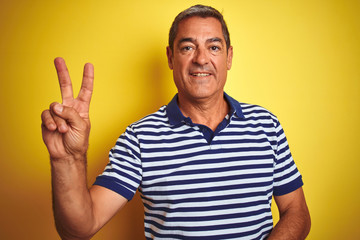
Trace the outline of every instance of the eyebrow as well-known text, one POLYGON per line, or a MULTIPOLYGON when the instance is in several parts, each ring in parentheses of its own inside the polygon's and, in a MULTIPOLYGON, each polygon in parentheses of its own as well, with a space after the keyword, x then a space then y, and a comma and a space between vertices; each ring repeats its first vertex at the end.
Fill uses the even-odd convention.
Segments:
POLYGON ((223 42, 224 41, 220 38, 216 37, 212 38, 211 38, 206 41, 207 42, 218 42, 222 44, 223 42))
POLYGON ((178 45, 180 45, 185 42, 189 42, 194 43, 195 41, 195 39, 193 38, 183 38, 179 40, 178 45))
MULTIPOLYGON (((196 41, 196 39, 190 37, 188 38, 183 38, 179 40, 178 45, 183 44, 181 43, 188 42, 195 43, 196 41)), ((222 44, 223 44, 223 40, 222 39, 217 37, 212 37, 214 38, 210 38, 206 40, 206 43, 218 42, 222 44)))

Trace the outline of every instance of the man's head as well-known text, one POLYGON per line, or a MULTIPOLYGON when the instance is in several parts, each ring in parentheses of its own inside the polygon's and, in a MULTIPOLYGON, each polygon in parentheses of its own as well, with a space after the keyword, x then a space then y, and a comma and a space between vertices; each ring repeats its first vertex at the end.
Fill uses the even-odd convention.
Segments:
POLYGON ((178 30, 178 26, 181 21, 194 16, 205 18, 210 17, 216 18, 221 24, 222 28, 223 35, 226 42, 227 50, 231 46, 230 39, 230 37, 228 29, 224 19, 221 13, 217 10, 209 6, 199 5, 195 5, 183 11, 177 15, 171 26, 169 34, 169 39, 168 41, 170 49, 173 51, 174 40, 175 40, 178 30))
POLYGON ((178 90, 179 98, 185 99, 189 102, 200 101, 223 97, 223 89, 226 82, 227 75, 227 71, 231 68, 232 62, 233 51, 228 38, 228 34, 224 34, 223 17, 219 15, 217 10, 209 7, 196 6, 189 9, 200 9, 201 11, 190 10, 186 10, 176 18, 172 28, 174 33, 172 40, 170 32, 170 45, 167 48, 167 54, 169 67, 173 70, 174 81, 178 90), (203 11, 210 14, 203 14, 199 15, 203 11), (202 10, 204 8, 208 10, 202 10))

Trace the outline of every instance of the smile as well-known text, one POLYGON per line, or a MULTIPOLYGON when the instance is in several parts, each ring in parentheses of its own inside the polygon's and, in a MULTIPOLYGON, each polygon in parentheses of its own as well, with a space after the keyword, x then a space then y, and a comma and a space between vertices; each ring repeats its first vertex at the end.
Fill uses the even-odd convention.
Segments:
POLYGON ((206 73, 191 73, 192 76, 203 77, 209 76, 212 74, 206 73))

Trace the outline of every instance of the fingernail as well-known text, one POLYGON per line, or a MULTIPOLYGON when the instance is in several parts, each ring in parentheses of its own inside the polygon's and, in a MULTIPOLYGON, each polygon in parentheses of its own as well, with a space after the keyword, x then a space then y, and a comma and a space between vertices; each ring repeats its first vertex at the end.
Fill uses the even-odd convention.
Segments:
POLYGON ((54 108, 56 109, 54 110, 60 113, 63 111, 63 106, 61 104, 57 104, 54 108))

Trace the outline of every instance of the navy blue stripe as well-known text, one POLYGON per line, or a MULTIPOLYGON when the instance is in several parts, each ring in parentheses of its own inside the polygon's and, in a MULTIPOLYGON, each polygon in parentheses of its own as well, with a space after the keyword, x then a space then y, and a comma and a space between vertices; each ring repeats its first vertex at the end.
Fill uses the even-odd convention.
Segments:
POLYGON ((139 192, 142 193, 141 198, 152 203, 153 204, 179 204, 183 203, 202 202, 217 201, 222 200, 237 199, 246 198, 257 197, 261 196, 261 197, 269 195, 272 190, 272 188, 268 188, 268 190, 264 191, 252 191, 247 193, 237 194, 231 194, 218 196, 204 197, 200 197, 192 198, 192 197, 177 199, 161 199, 159 200, 151 198, 147 198, 142 192, 142 188, 139 188, 139 192))
MULTIPOLYGON (((197 231, 208 231, 226 229, 238 229, 254 225, 260 224, 268 220, 271 220, 272 218, 268 216, 269 217, 264 217, 257 220, 238 223, 221 224, 206 226, 199 226, 201 227, 195 226, 188 227, 186 226, 178 226, 174 227, 170 226, 165 226, 156 222, 157 221, 150 220, 146 222, 150 223, 158 228, 163 230, 182 231, 188 232, 197 231)), ((245 236, 249 235, 249 232, 244 233, 242 232, 238 232, 239 236, 245 236)), ((204 237, 206 236, 201 236, 204 237)))
MULTIPOLYGON (((113 159, 112 158, 116 159, 121 162, 125 161, 121 159, 117 159, 116 154, 119 155, 126 157, 128 157, 132 159, 134 158, 128 151, 124 151, 120 149, 113 149, 110 151, 109 158, 109 159, 113 159)), ((139 168, 142 166, 136 162, 134 162, 126 161, 127 164, 131 165, 135 168, 139 168)), ((115 162, 111 162, 111 164, 112 164, 116 165, 121 166, 115 162)), ((130 152, 133 153, 135 152, 130 152)), ((129 168, 128 170, 130 170, 129 168)), ((137 170, 136 172, 138 172, 137 170)))
MULTIPOLYGON (((214 173, 225 172, 235 170, 242 170, 241 167, 243 166, 239 166, 235 167, 230 167, 218 169, 204 169, 200 171, 198 170, 190 170, 184 173, 184 171, 180 171, 175 174, 169 173, 171 174, 163 175, 159 176, 160 178, 165 177, 178 175, 176 176, 184 176, 183 180, 164 181, 153 183, 148 185, 144 183, 142 185, 143 188, 150 187, 171 186, 180 185, 193 184, 204 183, 215 182, 213 183, 226 181, 233 180, 233 181, 243 179, 251 179, 265 177, 271 177, 273 174, 273 172, 263 173, 251 173, 239 175, 235 175, 215 177, 210 178, 194 179, 186 179, 185 175, 192 174, 210 173, 214 173)), ((253 165, 253 169, 257 169, 259 168, 253 165)), ((249 170, 248 166, 246 166, 249 170)))
MULTIPOLYGON (((167 136, 165 135, 159 135, 155 136, 149 135, 146 137, 152 137, 152 139, 145 139, 141 139, 141 143, 145 145, 148 144, 153 144, 155 139, 164 141, 168 144, 172 143, 176 143, 189 140, 202 140, 202 137, 199 133, 198 135, 192 136, 180 136, 175 138, 167 139, 161 139, 161 136, 167 136)), ((194 131, 191 129, 187 129, 191 132, 194 131)), ((142 138, 146 135, 141 135, 142 138)))
MULTIPOLYGON (((281 182, 280 181, 287 179, 292 176, 296 174, 298 172, 297 168, 294 168, 294 170, 286 174, 284 174, 280 177, 278 177, 274 180, 281 182)), ((290 164, 293 165, 295 164, 290 164)))
MULTIPOLYGON (((209 146, 204 144, 204 142, 200 143, 188 144, 185 148, 184 146, 170 147, 160 146, 162 147, 158 148, 155 147, 151 149, 145 148, 147 149, 142 149, 142 153, 153 153, 151 152, 155 151, 158 153, 166 152, 170 152, 182 150, 192 149, 198 147, 209 146)), ((221 153, 234 152, 234 151, 239 152, 262 152, 267 151, 272 149, 270 145, 266 146, 262 146, 256 147, 257 146, 248 147, 242 146, 244 147, 236 147, 236 149, 232 148, 221 149, 221 153)), ((209 149, 208 149, 194 153, 185 154, 177 155, 179 156, 190 155, 194 156, 195 154, 198 155, 204 154, 208 153, 209 149)), ((220 144, 214 144, 214 146, 218 145, 222 145, 220 144)), ((211 151, 215 151, 218 149, 215 149, 211 151)))
MULTIPOLYGON (((147 159, 147 162, 153 162, 151 161, 158 162, 155 160, 161 161, 165 161, 164 165, 149 167, 143 166, 143 171, 151 171, 160 170, 173 169, 174 167, 178 168, 184 166, 194 165, 195 166, 201 164, 209 164, 224 163, 225 160, 227 163, 243 161, 256 160, 254 161, 268 160, 272 161, 273 157, 272 155, 265 155, 259 156, 255 155, 253 156, 238 156, 226 158, 226 160, 222 158, 204 159, 194 160, 179 164, 174 163, 170 165, 165 162, 171 159, 170 157, 159 157, 160 159, 155 157, 153 158, 147 159)), ((242 169, 250 169, 259 167, 260 168, 272 168, 274 164, 270 163, 256 164, 256 162, 253 164, 249 164, 243 165, 242 169)), ((173 175, 194 174, 193 170, 184 170, 178 173, 174 172, 173 175)), ((198 173, 208 173, 211 169, 205 168, 207 169, 193 169, 198 173)), ((154 176, 150 176, 146 175, 143 179, 147 181, 156 178, 161 175, 154 176)), ((193 156, 190 154, 186 156, 180 155, 184 158, 189 158, 193 156)), ((181 157, 177 156, 179 159, 181 157)))
POLYGON ((274 120, 271 117, 262 115, 252 116, 247 116, 247 114, 245 114, 246 118, 244 119, 240 119, 234 120, 234 125, 230 127, 233 128, 238 126, 240 125, 236 124, 236 121, 246 122, 250 120, 254 121, 269 120, 274 120))
POLYGON ((294 191, 299 188, 303 186, 303 183, 302 178, 300 175, 298 178, 291 182, 285 185, 283 185, 280 187, 274 187, 274 194, 275 196, 279 196, 287 194, 294 191))
MULTIPOLYGON (((118 175, 130 180, 131 181, 136 182, 134 183, 139 183, 140 181, 136 178, 130 175, 125 173, 125 172, 120 171, 117 169, 111 168, 113 169, 105 169, 104 172, 110 172, 108 173, 112 172, 118 174, 118 175)), ((136 191, 136 187, 135 189, 134 187, 130 185, 125 182, 121 184, 123 184, 123 185, 127 186, 132 189, 136 191)))
MULTIPOLYGON (((176 159, 188 159, 194 157, 194 153, 190 153, 186 154, 180 154, 173 156, 165 156, 161 157, 159 156, 148 158, 143 158, 143 163, 150 162, 155 162, 166 161, 166 162, 175 158, 176 159)), ((270 154, 267 154, 261 153, 265 155, 256 155, 256 154, 248 156, 239 156, 226 158, 226 161, 234 161, 239 160, 237 161, 248 160, 256 160, 273 159, 274 156, 270 154)), ((204 155, 204 157, 210 153, 219 153, 221 150, 221 153, 230 153, 234 152, 234 149, 224 149, 218 150, 214 149, 216 150, 207 150, 196 153, 197 157, 198 156, 204 155)), ((221 158, 216 157, 215 159, 203 159, 202 158, 203 164, 205 160, 207 163, 215 160, 223 159, 221 158)), ((145 167, 144 166, 144 171, 145 169, 149 170, 145 167)))
MULTIPOLYGON (((178 207, 174 208, 164 207, 154 207, 150 205, 144 203, 144 206, 148 209, 154 211, 158 211, 160 210, 168 213, 195 212, 210 211, 217 210, 238 209, 255 206, 262 205, 269 205, 269 202, 266 200, 260 200, 258 201, 248 202, 244 203, 228 204, 213 206, 203 206, 199 205, 190 207, 178 207)), ((220 219, 233 218, 233 214, 227 214, 227 215, 205 216, 207 217, 201 216, 195 217, 190 221, 207 221, 220 219)), ((240 213, 235 217, 243 217, 250 216, 262 213, 264 209, 259 210, 240 213)), ((168 220, 171 221, 184 221, 184 217, 174 217, 168 220)), ((166 217, 161 215, 155 214, 153 216, 158 216, 159 219, 165 220, 166 217)), ((152 216, 151 213, 149 216, 152 216)))
MULTIPOLYGON (((257 124, 252 123, 249 123, 245 124, 237 125, 235 124, 229 127, 230 129, 233 128, 237 128, 235 129, 241 128, 239 129, 244 128, 249 128, 249 127, 253 128, 257 128, 261 127, 265 129, 269 129, 274 128, 274 124, 272 123, 255 123, 257 124)), ((244 120, 241 122, 245 122, 244 120)))
MULTIPOLYGON (((221 215, 209 216, 201 216, 202 212, 198 212, 199 216, 195 216, 175 217, 169 217, 168 215, 164 216, 163 215, 147 213, 146 216, 148 217, 152 217, 165 222, 199 222, 204 222, 209 221, 220 220, 229 219, 229 223, 233 219, 235 219, 254 216, 256 215, 260 215, 264 213, 264 209, 260 209, 256 211, 251 211, 244 213, 234 213, 221 215)), ((196 208, 194 209, 182 209, 182 211, 177 211, 180 213, 193 212, 199 210, 196 208)), ((208 226, 204 228, 208 228, 205 230, 212 230, 215 226, 217 230, 221 229, 221 225, 218 225, 214 226, 208 226)), ((203 226, 199 227, 188 227, 189 229, 194 230, 204 230, 203 226)), ((228 228, 228 223, 227 225, 223 225, 224 229, 228 228)), ((242 225, 249 226, 244 224, 246 224, 246 223, 242 223, 242 225)), ((247 223, 247 224, 252 225, 251 221, 250 223, 247 223)), ((262 219, 265 217, 261 218, 262 219)))
POLYGON ((264 181, 265 182, 255 183, 248 183, 232 185, 223 186, 209 187, 198 188, 190 189, 173 190, 163 191, 157 191, 149 190, 142 189, 142 193, 146 195, 146 194, 156 196, 170 195, 169 196, 173 195, 190 194, 194 193, 211 192, 221 191, 232 190, 237 189, 235 190, 253 188, 262 187, 266 187, 271 186, 273 182, 271 181, 266 182, 264 181))
POLYGON ((133 190, 131 192, 128 188, 132 188, 133 189, 133 187, 128 184, 123 182, 121 184, 117 183, 119 182, 119 180, 109 176, 103 176, 103 175, 97 177, 95 183, 94 181, 94 185, 98 185, 109 189, 113 191, 118 193, 126 198, 126 199, 130 200, 134 197, 133 190))
MULTIPOLYGON (((227 240, 233 239, 237 239, 249 236, 258 234, 259 236, 255 238, 252 238, 252 240, 260 240, 269 235, 272 229, 272 223, 268 223, 270 224, 264 224, 257 229, 256 229, 252 231, 244 231, 236 233, 217 235, 209 236, 211 235, 201 236, 193 236, 174 234, 164 234, 162 233, 160 234, 154 231, 153 229, 145 227, 145 231, 151 234, 156 237, 162 237, 170 239, 189 240, 210 240, 229 239, 227 240), (263 231, 261 234, 259 232, 263 231), (267 229, 269 230, 264 230, 267 229)), ((154 238, 150 238, 146 237, 147 240, 151 240, 154 238)))

